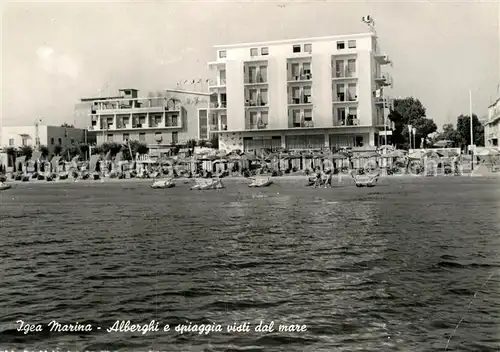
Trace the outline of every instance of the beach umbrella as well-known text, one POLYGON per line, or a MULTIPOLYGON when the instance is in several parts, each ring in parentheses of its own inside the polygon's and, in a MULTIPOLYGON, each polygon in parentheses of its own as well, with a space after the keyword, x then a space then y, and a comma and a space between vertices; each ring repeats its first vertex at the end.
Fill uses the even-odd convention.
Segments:
POLYGON ((370 158, 377 157, 381 156, 376 152, 372 151, 367 151, 365 152, 359 152, 353 155, 353 158, 370 158))
POLYGON ((411 159, 421 159, 423 157, 424 153, 424 152, 420 150, 417 150, 415 151, 411 153, 410 153, 408 157, 411 159))
POLYGON ((437 152, 444 157, 450 158, 448 157, 454 157, 459 155, 456 151, 452 150, 444 150, 437 152))
POLYGON ((483 148, 479 149, 479 147, 476 151, 475 155, 480 156, 493 156, 500 155, 500 152, 494 149, 488 148, 483 148))
POLYGON ((332 160, 333 159, 336 160, 345 159, 349 158, 349 154, 348 154, 344 152, 338 152, 331 155, 332 160))
POLYGON ((433 150, 428 150, 430 151, 426 151, 423 155, 424 158, 440 158, 441 156, 441 155, 437 153, 437 152, 433 150))
POLYGON ((395 150, 383 155, 382 153, 381 157, 386 158, 402 158, 406 155, 404 151, 400 150, 395 150))
POLYGON ((437 142, 432 146, 439 147, 445 147, 453 143, 451 140, 442 140, 437 142))

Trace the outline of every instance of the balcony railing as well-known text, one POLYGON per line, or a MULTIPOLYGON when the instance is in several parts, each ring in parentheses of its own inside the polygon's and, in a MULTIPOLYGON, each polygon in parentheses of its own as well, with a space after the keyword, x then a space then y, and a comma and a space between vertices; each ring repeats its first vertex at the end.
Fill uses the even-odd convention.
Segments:
POLYGON ((311 120, 304 120, 302 121, 296 121, 292 123, 291 127, 294 128, 309 128, 314 127, 314 122, 311 120))
POLYGON ((306 95, 300 98, 291 98, 288 103, 289 105, 300 104, 312 104, 312 96, 308 95, 306 95))
POLYGON ((223 102, 219 103, 217 102, 214 102, 210 103, 210 108, 215 109, 223 109, 227 108, 227 102, 223 102))
POLYGON ((351 117, 347 117, 347 118, 335 120, 335 126, 358 126, 359 124, 359 119, 357 118, 351 117))
POLYGON ((267 129, 268 124, 266 123, 259 123, 257 124, 246 124, 246 125, 245 129, 250 130, 254 130, 267 129))
POLYGON ((297 74, 293 74, 293 73, 288 77, 288 81, 307 81, 312 80, 312 73, 297 74))
POLYGON ((263 83, 267 83, 267 77, 261 75, 257 75, 255 76, 249 76, 245 77, 245 79, 244 83, 247 84, 254 84, 263 83))
POLYGON ((336 100, 333 101, 337 103, 340 102, 358 102, 357 95, 352 94, 348 94, 340 93, 336 95, 336 100))
POLYGON ((258 99, 259 100, 246 100, 245 103, 245 107, 264 107, 268 106, 268 102, 267 101, 258 99))
POLYGON ((337 70, 334 68, 333 67, 334 77, 335 78, 352 78, 356 77, 356 72, 347 69, 337 70))

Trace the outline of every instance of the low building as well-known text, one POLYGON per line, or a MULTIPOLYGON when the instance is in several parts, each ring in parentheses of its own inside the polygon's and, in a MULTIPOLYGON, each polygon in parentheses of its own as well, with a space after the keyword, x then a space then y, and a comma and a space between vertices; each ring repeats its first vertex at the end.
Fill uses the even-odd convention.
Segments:
POLYGON ((489 106, 488 111, 488 120, 484 124, 485 147, 499 147, 500 129, 500 96, 494 103, 489 106))
POLYGON ((80 117, 86 115, 88 123, 88 135, 95 137, 98 145, 107 142, 123 143, 134 140, 147 144, 153 154, 168 152, 173 145, 183 146, 189 139, 204 139, 208 137, 206 127, 209 93, 194 92, 181 90, 166 90, 159 96, 139 97, 138 89, 119 89, 119 96, 103 98, 82 98, 75 108, 75 112, 80 117))
POLYGON ((39 146, 47 146, 50 153, 54 153, 54 149, 56 146, 60 146, 64 149, 70 146, 85 142, 85 130, 71 127, 52 126, 41 124, 32 124, 34 125, 20 126, 2 126, 1 133, 1 137, 0 141, 2 149, 6 149, 10 147, 19 148, 23 146, 32 146, 35 150, 39 146))

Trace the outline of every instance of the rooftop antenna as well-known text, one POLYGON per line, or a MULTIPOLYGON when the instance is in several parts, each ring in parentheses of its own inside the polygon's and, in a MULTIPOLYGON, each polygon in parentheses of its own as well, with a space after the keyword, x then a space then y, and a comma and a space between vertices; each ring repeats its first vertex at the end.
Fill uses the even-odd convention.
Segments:
POLYGON ((366 24, 367 24, 370 29, 371 32, 375 34, 376 37, 377 35, 375 28, 375 22, 372 16, 371 15, 367 15, 362 17, 362 22, 366 24))

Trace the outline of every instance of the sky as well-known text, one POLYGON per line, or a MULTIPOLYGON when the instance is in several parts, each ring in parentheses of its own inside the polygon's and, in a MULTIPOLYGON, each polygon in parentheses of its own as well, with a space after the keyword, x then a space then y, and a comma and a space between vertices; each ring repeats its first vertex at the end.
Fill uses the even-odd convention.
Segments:
MULTIPOLYGON (((74 104, 81 98, 116 94, 118 88, 138 88, 143 96, 162 89, 175 88, 178 81, 213 78, 214 73, 208 70, 207 62, 217 60, 214 45, 368 32, 368 28, 361 21, 361 16, 370 15, 374 18, 381 50, 389 55, 395 66, 387 69, 394 79, 393 97, 412 96, 420 100, 427 109, 427 116, 433 119, 439 127, 446 123, 455 123, 458 114, 469 114, 469 88, 472 92, 474 114, 486 117, 488 105, 497 97, 500 80, 500 6, 498 1, 426 1, 422 2, 338 1, 198 1, 61 2, 33 3, 10 2, 3 7, 2 30, 2 65, 1 124, 6 125, 31 125, 39 117, 47 124, 73 123, 74 104)), ((184 85, 183 89, 193 89, 192 85, 184 85)))

